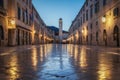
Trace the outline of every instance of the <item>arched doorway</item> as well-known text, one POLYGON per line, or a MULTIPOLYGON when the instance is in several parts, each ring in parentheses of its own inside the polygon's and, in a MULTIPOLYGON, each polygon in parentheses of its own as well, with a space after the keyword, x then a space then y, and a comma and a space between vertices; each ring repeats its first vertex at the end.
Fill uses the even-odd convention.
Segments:
POLYGON ((90 35, 90 45, 92 45, 92 32, 90 35))
POLYGON ((20 29, 18 29, 17 32, 17 45, 20 45, 20 29))
POLYGON ((107 33, 105 29, 103 32, 103 40, 105 44, 106 47, 107 45, 107 33))
POLYGON ((4 40, 4 33, 2 25, 0 25, 0 47, 1 45, 1 40, 4 40))
POLYGON ((99 45, 99 41, 98 36, 99 38, 99 34, 100 33, 96 32, 96 39, 97 45, 99 45))
POLYGON ((88 36, 87 34, 86 38, 87 46, 88 44, 88 36))
POLYGON ((116 44, 118 48, 120 46, 119 39, 119 30, 118 26, 115 26, 114 29, 113 34, 113 38, 115 42, 116 40, 116 44))
POLYGON ((0 40, 4 40, 4 33, 3 28, 0 24, 0 40))

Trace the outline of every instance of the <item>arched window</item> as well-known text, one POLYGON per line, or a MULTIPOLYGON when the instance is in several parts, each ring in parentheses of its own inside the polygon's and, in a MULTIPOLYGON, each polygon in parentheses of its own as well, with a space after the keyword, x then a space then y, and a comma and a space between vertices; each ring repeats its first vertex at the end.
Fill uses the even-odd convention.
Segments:
POLYGON ((4 33, 3 28, 0 24, 0 40, 4 40, 4 33))

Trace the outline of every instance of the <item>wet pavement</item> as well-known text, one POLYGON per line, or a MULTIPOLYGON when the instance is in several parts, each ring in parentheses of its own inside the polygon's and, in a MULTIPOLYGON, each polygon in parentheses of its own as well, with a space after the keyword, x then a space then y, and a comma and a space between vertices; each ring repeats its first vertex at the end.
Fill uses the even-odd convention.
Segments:
POLYGON ((120 48, 110 48, 94 46, 86 46, 67 44, 62 44, 64 45, 58 44, 44 44, 46 45, 28 46, 15 47, 7 48, 0 48, 0 80, 120 80, 120 48))

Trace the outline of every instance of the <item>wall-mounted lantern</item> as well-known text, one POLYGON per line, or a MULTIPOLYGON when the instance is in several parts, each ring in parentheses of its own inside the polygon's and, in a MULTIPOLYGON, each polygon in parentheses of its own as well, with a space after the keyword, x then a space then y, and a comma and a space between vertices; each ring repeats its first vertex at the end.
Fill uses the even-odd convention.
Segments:
POLYGON ((106 22, 106 18, 105 14, 102 18, 102 22, 105 23, 106 22))
POLYGON ((35 32, 37 31, 33 30, 33 34, 37 33, 35 32))
POLYGON ((8 17, 8 24, 9 28, 13 29, 14 27, 15 29, 15 17, 8 17))
POLYGON ((82 29, 82 35, 84 33, 84 29, 82 29))

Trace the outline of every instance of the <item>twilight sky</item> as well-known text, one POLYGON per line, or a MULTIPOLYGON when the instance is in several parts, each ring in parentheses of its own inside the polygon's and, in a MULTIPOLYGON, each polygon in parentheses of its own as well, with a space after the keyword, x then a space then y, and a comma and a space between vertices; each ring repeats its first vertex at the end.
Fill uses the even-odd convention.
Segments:
POLYGON ((54 26, 59 27, 58 21, 60 17, 61 18, 63 19, 63 28, 64 30, 68 30, 73 20, 74 20, 78 13, 85 1, 86 0, 33 0, 33 3, 38 12, 45 23, 46 25, 50 26, 54 26))

